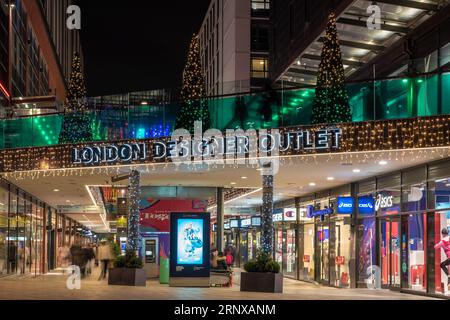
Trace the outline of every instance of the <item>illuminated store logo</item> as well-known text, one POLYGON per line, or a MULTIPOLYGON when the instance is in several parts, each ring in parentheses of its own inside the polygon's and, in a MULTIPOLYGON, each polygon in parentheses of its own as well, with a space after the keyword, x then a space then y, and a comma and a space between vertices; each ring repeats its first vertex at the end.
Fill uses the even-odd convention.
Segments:
POLYGON ((352 214, 353 212, 353 208, 354 204, 353 199, 352 197, 339 197, 337 200, 337 212, 340 214, 352 214))
POLYGON ((125 163, 133 161, 143 160, 147 160, 147 147, 145 143, 130 143, 130 144, 98 146, 89 146, 82 148, 72 148, 72 162, 75 164, 83 164, 87 165, 96 164, 109 164, 119 162, 125 163))
POLYGON ((373 197, 360 197, 358 200, 359 213, 362 214, 373 214, 374 212, 374 207, 375 205, 373 197))
POLYGON ((394 196, 383 196, 382 194, 378 194, 378 195, 375 202, 375 210, 377 211, 381 209, 384 209, 393 207, 394 203, 394 196))
POLYGON ((314 210, 314 206, 310 205, 311 206, 307 206, 307 214, 308 218, 312 218, 320 216, 330 215, 334 213, 333 209, 329 208, 327 208, 320 210, 314 210))
POLYGON ((251 226, 251 219, 249 218, 250 219, 245 219, 241 220, 241 228, 247 228, 251 226))
POLYGON ((273 223, 274 222, 282 222, 283 220, 283 213, 281 212, 279 213, 274 213, 272 216, 273 223))

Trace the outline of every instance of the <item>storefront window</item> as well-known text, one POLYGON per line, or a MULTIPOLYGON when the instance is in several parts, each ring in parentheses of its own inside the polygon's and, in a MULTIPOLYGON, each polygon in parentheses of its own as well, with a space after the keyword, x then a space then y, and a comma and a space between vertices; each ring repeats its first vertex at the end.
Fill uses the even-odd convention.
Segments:
POLYGON ((320 280, 324 282, 329 282, 329 254, 330 232, 328 224, 320 224, 317 229, 317 241, 319 248, 319 256, 320 276, 320 280))
POLYGON ((293 229, 288 229, 286 232, 286 269, 284 273, 286 275, 292 277, 296 277, 297 270, 296 257, 296 230, 292 228, 293 229))
POLYGON ((255 249, 254 242, 253 231, 251 230, 249 231, 248 232, 248 260, 250 260, 254 259, 253 253, 255 249))
POLYGON ((350 287, 350 273, 349 269, 350 253, 351 227, 349 218, 341 218, 335 222, 336 244, 335 242, 336 247, 335 270, 336 273, 335 278, 335 286, 342 287, 350 287))
POLYGON ((282 268, 283 264, 283 230, 282 226, 279 226, 279 227, 274 230, 276 230, 275 235, 275 260, 279 263, 282 268))
POLYGON ((358 274, 358 286, 361 287, 374 286, 377 280, 376 278, 379 274, 376 265, 376 229, 375 218, 360 219, 357 230, 357 242, 359 247, 359 251, 357 256, 358 274))
POLYGON ((408 218, 408 252, 409 254, 408 259, 409 265, 408 274, 409 284, 408 282, 409 289, 420 291, 426 291, 426 242, 425 238, 426 222, 426 218, 425 214, 420 213, 418 214, 411 214, 408 218))
POLYGON ((300 257, 300 262, 302 265, 300 272, 300 279, 309 281, 313 281, 315 276, 315 270, 314 266, 315 258, 315 247, 314 243, 315 238, 314 233, 315 225, 312 223, 308 224, 304 224, 300 229, 300 245, 303 250, 302 254, 300 257))
MULTIPOLYGON (((435 188, 435 206, 438 211, 435 215, 434 224, 434 245, 440 242, 442 238, 441 231, 446 228, 449 229, 450 223, 450 179, 445 179, 436 181, 435 188)), ((448 259, 443 249, 440 249, 435 252, 435 261, 434 265, 435 273, 435 292, 438 294, 442 294, 450 296, 449 287, 449 278, 440 264, 448 259)), ((449 270, 447 265, 447 272, 449 270)))
POLYGON ((17 273, 17 259, 18 245, 17 241, 18 237, 17 230, 17 197, 15 194, 15 190, 10 194, 9 213, 9 219, 8 242, 8 273, 13 274, 17 273))
POLYGON ((8 203, 9 198, 8 191, 0 187, 0 276, 7 274, 7 253, 8 221, 8 203))

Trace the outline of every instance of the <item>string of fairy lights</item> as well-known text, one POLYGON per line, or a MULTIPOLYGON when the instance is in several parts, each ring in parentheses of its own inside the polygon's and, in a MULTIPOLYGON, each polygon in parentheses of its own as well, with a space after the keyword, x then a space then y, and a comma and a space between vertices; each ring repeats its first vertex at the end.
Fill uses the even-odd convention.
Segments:
POLYGON ((70 75, 68 92, 65 107, 65 115, 64 113, 59 140, 59 144, 85 142, 93 140, 92 125, 91 117, 87 110, 86 90, 81 63, 81 59, 79 53, 75 53, 73 59, 72 66, 72 70, 70 75))
POLYGON ((140 236, 140 212, 139 208, 140 194, 140 175, 139 171, 133 170, 130 175, 129 179, 128 196, 128 213, 129 211, 128 220, 128 247, 131 251, 136 252, 139 250, 140 236))
POLYGON ((336 21, 336 14, 330 13, 326 29, 326 34, 324 38, 321 59, 318 72, 316 94, 312 111, 312 123, 316 124, 323 123, 335 123, 350 122, 352 117, 347 90, 345 84, 345 76, 337 30, 336 21))
POLYGON ((210 116, 207 101, 203 98, 206 96, 204 75, 202 70, 201 63, 199 38, 198 35, 194 34, 190 44, 186 66, 184 70, 183 77, 180 100, 180 108, 177 114, 176 125, 175 124, 176 129, 186 129, 190 132, 194 132, 194 121, 201 121, 204 130, 210 129, 210 116))
MULTIPOLYGON (((365 153, 373 151, 405 150, 423 148, 432 148, 450 146, 450 116, 436 116, 407 119, 354 123, 348 123, 336 126, 342 130, 341 142, 336 150, 324 150, 325 154, 336 154, 365 153)), ((84 168, 79 164, 73 164, 72 159, 72 151, 73 147, 84 148, 90 144, 85 144, 51 146, 47 147, 38 147, 18 149, 8 149, 0 150, 0 159, 4 159, 0 164, 0 172, 6 173, 10 172, 45 171, 60 169, 69 171, 84 168)), ((147 160, 131 162, 129 166, 148 164, 148 170, 153 170, 152 165, 161 164, 170 165, 170 158, 156 159, 152 157, 155 142, 169 143, 172 138, 168 137, 161 139, 151 139, 145 140, 148 146, 147 150, 148 154, 147 160)), ((289 157, 301 155, 320 155, 320 151, 290 148, 280 152, 280 163, 288 161, 289 157)), ((286 134, 305 130, 309 130, 313 133, 324 128, 317 126, 300 126, 279 129, 282 137, 286 134)), ((106 164, 99 164, 94 168, 85 166, 87 173, 96 172, 103 167, 107 171, 111 171, 106 164)), ((227 159, 226 165, 239 166, 239 158, 232 160, 227 159)), ((220 163, 211 162, 208 168, 213 169, 217 167, 222 167, 220 163)), ((303 157, 301 161, 311 161, 315 157, 303 157)), ((193 166, 191 170, 203 170, 202 167, 193 166)), ((137 140, 131 140, 126 143, 137 143, 137 140)), ((365 155, 358 155, 362 160, 365 155)), ((102 146, 102 142, 95 145, 102 146)), ((254 163, 249 166, 256 166, 254 163)))

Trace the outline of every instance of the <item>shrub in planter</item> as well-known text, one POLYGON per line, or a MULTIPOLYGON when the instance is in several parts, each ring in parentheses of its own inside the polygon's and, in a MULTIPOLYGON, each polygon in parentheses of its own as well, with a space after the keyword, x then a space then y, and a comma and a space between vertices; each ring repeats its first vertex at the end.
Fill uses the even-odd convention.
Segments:
POLYGON ((263 252, 258 252, 255 260, 251 260, 243 266, 246 272, 241 274, 241 291, 267 292, 276 293, 282 293, 283 289, 283 277, 280 273, 280 267, 279 263, 273 260, 270 255, 263 252))
POLYGON ((280 267, 279 263, 273 260, 268 254, 261 251, 259 251, 256 256, 256 260, 251 260, 247 262, 244 266, 244 270, 248 272, 271 273, 279 273, 280 271, 280 267))
POLYGON ((147 285, 146 284, 146 274, 144 269, 143 271, 143 263, 141 259, 137 256, 135 252, 127 250, 126 255, 117 257, 114 262, 114 268, 109 270, 108 284, 113 285, 143 286, 147 285))

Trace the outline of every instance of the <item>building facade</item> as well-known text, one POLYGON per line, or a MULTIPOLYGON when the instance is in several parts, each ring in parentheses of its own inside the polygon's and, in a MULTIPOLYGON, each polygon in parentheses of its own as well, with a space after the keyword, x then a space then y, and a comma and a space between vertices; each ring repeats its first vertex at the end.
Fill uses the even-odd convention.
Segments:
POLYGON ((201 59, 205 78, 207 96, 214 96, 226 94, 241 93, 263 88, 268 75, 269 27, 268 20, 270 9, 270 0, 212 0, 199 32, 201 59))
POLYGON ((273 0, 270 21, 270 79, 280 87, 284 88, 315 85, 328 15, 332 10, 337 15, 337 25, 346 77, 348 81, 357 81, 435 72, 443 65, 447 64, 450 56, 449 15, 450 9, 448 1, 428 1, 424 3, 417 1, 400 2, 386 1, 377 1, 376 5, 380 10, 380 25, 372 27, 369 17, 371 17, 371 1, 355 0, 336 1, 290 0, 273 0))
POLYGON ((65 100, 67 89, 66 81, 71 65, 71 60, 74 52, 82 53, 78 30, 69 30, 66 26, 67 8, 73 1, 41 0, 1 0, 0 5, 0 48, 1 52, 0 71, 0 94, 2 101, 2 116, 27 115, 31 112, 28 110, 36 104, 35 113, 41 113, 39 102, 44 102, 47 108, 50 104, 52 109, 58 109, 65 100))

